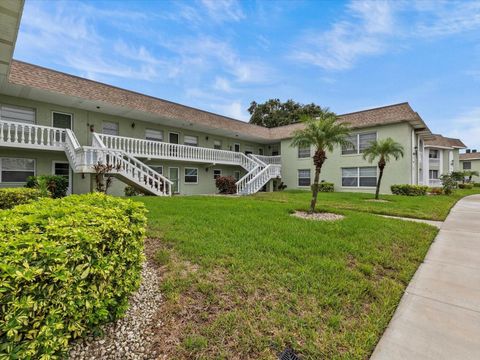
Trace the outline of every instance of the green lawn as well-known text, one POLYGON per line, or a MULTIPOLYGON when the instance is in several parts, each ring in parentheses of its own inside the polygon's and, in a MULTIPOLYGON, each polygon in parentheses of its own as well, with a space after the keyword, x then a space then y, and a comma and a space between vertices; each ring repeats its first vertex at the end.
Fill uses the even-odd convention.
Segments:
MULTIPOLYGON (((453 195, 449 196, 442 195, 438 196, 423 196, 419 197, 409 196, 381 195, 381 199, 389 201, 387 202, 378 202, 368 201, 373 198, 373 194, 359 193, 320 193, 319 196, 317 206, 319 210, 330 211, 334 211, 338 209, 352 210, 379 214, 435 220, 444 220, 448 214, 451 207, 461 198, 468 195, 480 193, 480 188, 476 188, 469 190, 465 190, 457 189, 453 195)), ((291 207, 307 209, 311 197, 311 193, 306 191, 283 191, 285 192, 265 193, 259 193, 255 195, 259 200, 276 201, 290 204, 291 207)))
POLYGON ((319 203, 344 215, 345 219, 330 223, 305 220, 291 217, 290 212, 308 205, 309 194, 285 192, 255 195, 251 197, 211 197, 205 196, 165 198, 138 197, 149 208, 148 255, 162 265, 162 289, 166 297, 159 314, 162 323, 157 330, 157 348, 170 358, 221 359, 249 358, 272 359, 287 346, 291 346, 306 359, 367 359, 389 321, 405 288, 424 256, 437 230, 424 224, 384 218, 365 212, 371 210, 382 213, 438 219, 444 217, 459 195, 446 199, 442 197, 423 197, 419 198, 389 197, 390 203, 370 203, 363 200, 370 196, 361 194, 320 194, 319 203))

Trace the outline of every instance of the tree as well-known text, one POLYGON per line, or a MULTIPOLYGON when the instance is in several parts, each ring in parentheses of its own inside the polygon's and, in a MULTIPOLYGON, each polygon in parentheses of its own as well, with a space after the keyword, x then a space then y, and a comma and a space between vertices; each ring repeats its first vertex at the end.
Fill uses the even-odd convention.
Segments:
POLYGON ((464 176, 467 177, 468 177, 468 183, 471 183, 472 181, 473 176, 480 176, 480 173, 478 171, 474 170, 467 170, 465 171, 464 172, 464 176))
POLYGON ((375 158, 379 158, 378 167, 380 171, 376 187, 375 199, 379 199, 379 192, 382 178, 386 163, 390 161, 390 157, 394 157, 395 161, 404 156, 404 150, 403 146, 389 137, 385 139, 372 141, 369 146, 369 147, 365 149, 363 154, 363 158, 368 160, 371 164, 375 159, 375 158))
POLYGON ((282 102, 278 99, 271 99, 262 104, 252 101, 248 110, 251 116, 249 123, 269 128, 292 124, 300 121, 302 117, 306 116, 314 118, 320 115, 323 111, 321 107, 313 103, 309 104, 301 104, 290 99, 285 102, 282 102))
POLYGON ((291 147, 305 147, 314 146, 314 152, 313 160, 315 167, 315 173, 314 182, 312 186, 312 196, 309 213, 313 213, 316 205, 319 188, 319 180, 322 167, 327 158, 326 151, 332 151, 336 145, 345 146, 352 144, 347 140, 349 133, 348 124, 339 122, 336 114, 325 108, 315 118, 304 116, 301 120, 305 125, 304 129, 297 130, 293 133, 293 137, 291 147))

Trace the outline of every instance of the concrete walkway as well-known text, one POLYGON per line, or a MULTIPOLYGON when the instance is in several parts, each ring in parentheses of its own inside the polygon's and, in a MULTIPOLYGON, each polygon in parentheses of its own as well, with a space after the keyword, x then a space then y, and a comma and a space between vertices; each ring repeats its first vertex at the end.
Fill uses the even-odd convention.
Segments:
POLYGON ((410 221, 423 223, 436 227, 440 229, 444 222, 440 221, 428 220, 424 219, 412 218, 402 217, 386 215, 378 215, 385 218, 397 219, 405 221, 410 221))
POLYGON ((474 195, 462 199, 453 208, 428 252, 426 257, 410 283, 386 331, 377 346, 371 358, 375 360, 423 359, 474 360, 480 359, 480 195, 474 195))

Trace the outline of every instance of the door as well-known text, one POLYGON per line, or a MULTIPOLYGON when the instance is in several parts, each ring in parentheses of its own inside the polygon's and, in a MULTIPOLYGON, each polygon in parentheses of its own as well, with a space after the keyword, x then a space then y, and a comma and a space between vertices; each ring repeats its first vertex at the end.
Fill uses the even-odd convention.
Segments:
POLYGON ((169 143, 178 144, 179 144, 179 134, 177 133, 169 133, 169 143))
POLYGON ((68 162, 58 161, 54 161, 53 164, 53 175, 62 176, 68 179, 68 187, 67 194, 72 194, 72 179, 70 166, 68 162))
POLYGON ((172 193, 179 193, 179 168, 175 167, 170 167, 169 170, 169 180, 171 180, 173 182, 172 187, 172 193))

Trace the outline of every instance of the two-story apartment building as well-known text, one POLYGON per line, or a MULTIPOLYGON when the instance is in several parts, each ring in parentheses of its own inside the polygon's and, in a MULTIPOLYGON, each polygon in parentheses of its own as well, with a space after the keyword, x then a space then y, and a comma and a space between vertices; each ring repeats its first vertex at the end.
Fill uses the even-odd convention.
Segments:
MULTIPOLYGON (((460 162, 460 169, 466 171, 476 171, 480 173, 480 153, 475 149, 467 149, 465 153, 460 154, 459 158, 460 162)), ((480 177, 475 175, 476 176, 472 176, 472 181, 476 182, 480 182, 480 177)))
MULTIPOLYGON (((0 187, 23 186, 28 175, 55 174, 68 176, 72 193, 90 192, 94 186, 93 166, 99 163, 112 164, 117 179, 111 193, 123 195, 123 189, 128 183, 154 195, 189 194, 210 194, 216 192, 215 178, 224 175, 235 176, 239 194, 252 194, 262 189, 274 190, 280 181, 292 189, 309 189, 313 176, 312 149, 298 149, 290 146, 293 132, 303 127, 301 123, 269 129, 150 96, 18 61, 12 59, 22 9, 17 2, 11 2, 9 11, 0 12, 1 20, 7 30, 0 33, 0 187)), ((407 102, 341 115, 340 120, 348 123, 352 129, 351 138, 352 146, 348 148, 337 148, 330 154, 322 172, 322 179, 334 183, 337 191, 374 191, 377 175, 376 165, 363 160, 362 152, 372 140, 391 137, 404 146, 406 156, 389 164, 382 185, 381 192, 388 192, 393 183, 430 184, 430 149, 439 149, 447 151, 439 162, 446 162, 448 171, 459 166, 458 151, 464 144, 450 144, 448 150, 434 142, 443 137, 432 134, 422 119, 407 102)))

